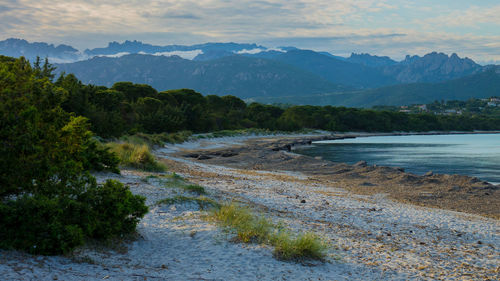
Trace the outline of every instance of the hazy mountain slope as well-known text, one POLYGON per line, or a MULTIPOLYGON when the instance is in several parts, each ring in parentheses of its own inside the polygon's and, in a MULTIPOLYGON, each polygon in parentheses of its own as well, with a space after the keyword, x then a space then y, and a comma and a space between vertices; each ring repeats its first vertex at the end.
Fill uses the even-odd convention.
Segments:
POLYGON ((376 69, 358 64, 351 63, 337 59, 333 57, 323 55, 313 51, 305 50, 293 50, 286 53, 280 54, 274 57, 274 59, 314 73, 333 83, 365 88, 369 88, 392 84, 396 82, 392 77, 383 74, 381 70, 376 69))
POLYGON ((416 56, 411 57, 407 56, 405 60, 393 66, 388 66, 383 69, 385 74, 395 77, 398 82, 403 83, 428 82, 436 82, 454 79, 477 73, 483 70, 483 67, 477 64, 469 58, 461 58, 454 54, 450 56, 446 55, 446 54, 433 52, 422 57, 416 56))
POLYGON ((148 83, 158 90, 162 90, 182 88, 191 88, 204 94, 233 95, 243 98, 265 96, 304 95, 335 91, 345 89, 315 75, 279 62, 270 60, 240 56, 225 57, 217 60, 205 61, 191 61, 175 56, 171 57, 144 55, 128 55, 118 58, 96 57, 90 60, 67 64, 57 65, 59 72, 73 73, 85 83, 110 86, 114 83, 120 81, 131 81, 135 83, 148 83))
POLYGON ((19 39, 12 38, 0 41, 0 54, 7 56, 16 57, 25 56, 29 61, 34 61, 37 56, 42 58, 49 57, 50 60, 54 62, 71 61, 77 60, 81 55, 78 50, 70 46, 66 45, 60 45, 56 46, 52 44, 49 44, 41 42, 37 42, 31 43, 25 40, 19 39))
POLYGON ((436 83, 416 83, 390 86, 381 88, 362 91, 301 96, 273 98, 269 97, 256 98, 255 100, 267 103, 273 103, 277 102, 297 104, 326 105, 337 105, 359 107, 371 107, 375 105, 402 105, 431 103, 436 100, 466 100, 470 98, 483 98, 500 95, 500 66, 494 66, 483 72, 453 80, 436 83))
POLYGON ((391 66, 399 63, 386 56, 375 56, 368 54, 358 54, 352 53, 350 57, 345 59, 348 62, 359 64, 371 67, 378 67, 391 66))
POLYGON ((166 52, 200 50, 204 52, 211 51, 226 52, 226 54, 231 54, 236 51, 247 49, 247 50, 259 48, 265 49, 266 48, 254 44, 224 43, 208 43, 185 46, 187 45, 169 45, 163 46, 147 44, 140 41, 128 41, 128 40, 122 43, 116 42, 110 42, 107 47, 90 49, 85 50, 85 54, 91 57, 101 55, 111 55, 119 53, 125 53, 134 54, 142 52, 142 53, 151 54, 166 52))

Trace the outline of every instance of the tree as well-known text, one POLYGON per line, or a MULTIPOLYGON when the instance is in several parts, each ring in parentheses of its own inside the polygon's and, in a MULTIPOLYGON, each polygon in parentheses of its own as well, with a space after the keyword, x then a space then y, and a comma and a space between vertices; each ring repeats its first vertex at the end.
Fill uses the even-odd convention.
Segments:
POLYGON ((121 183, 111 181, 99 186, 89 173, 90 169, 102 170, 107 169, 117 172, 118 158, 94 139, 86 118, 78 117, 64 111, 61 107, 62 102, 67 95, 65 90, 50 82, 50 73, 40 74, 23 58, 13 60, 5 57, 0 57, 0 149, 0 248, 13 248, 25 250, 31 253, 54 254, 66 252, 83 243, 86 238, 105 238, 132 231, 140 218, 147 212, 143 197, 133 195, 121 183), (113 203, 118 207, 102 213, 103 208, 113 207, 113 203))

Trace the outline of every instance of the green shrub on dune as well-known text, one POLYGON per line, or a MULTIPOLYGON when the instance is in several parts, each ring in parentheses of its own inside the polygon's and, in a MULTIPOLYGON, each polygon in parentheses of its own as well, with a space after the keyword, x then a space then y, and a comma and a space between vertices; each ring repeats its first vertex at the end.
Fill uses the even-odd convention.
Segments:
POLYGON ((47 62, 42 68, 38 64, 33 67, 24 58, 14 59, 0 56, 0 207, 0 248, 22 250, 35 254, 54 254, 65 253, 82 244, 88 239, 106 239, 134 231, 139 219, 147 212, 144 197, 133 195, 127 187, 117 181, 109 181, 102 185, 97 184, 95 178, 89 174, 89 170, 106 170, 117 171, 118 160, 115 155, 96 141, 89 130, 90 126, 86 118, 75 116, 62 110, 61 105, 67 96, 67 92, 51 82, 51 67, 47 62))

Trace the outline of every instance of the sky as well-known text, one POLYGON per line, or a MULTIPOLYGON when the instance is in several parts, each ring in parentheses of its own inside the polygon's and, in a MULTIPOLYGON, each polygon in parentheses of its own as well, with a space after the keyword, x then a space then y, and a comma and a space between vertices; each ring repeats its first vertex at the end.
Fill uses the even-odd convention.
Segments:
POLYGON ((139 40, 151 44, 190 44, 210 42, 228 42, 257 43, 267 47, 292 46, 346 56, 353 52, 388 56, 400 60, 406 55, 421 55, 434 51, 457 54, 462 57, 469 57, 481 63, 500 63, 500 0, 277 0, 108 0, 0 0, 0 41, 11 37, 57 44, 67 44, 81 50, 86 48, 105 47, 109 41, 139 40))

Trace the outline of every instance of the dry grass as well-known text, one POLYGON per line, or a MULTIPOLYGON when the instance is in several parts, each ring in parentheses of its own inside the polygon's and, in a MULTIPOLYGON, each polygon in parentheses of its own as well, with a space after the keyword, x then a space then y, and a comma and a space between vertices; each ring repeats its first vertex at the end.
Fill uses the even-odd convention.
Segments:
POLYGON ((255 242, 267 244, 275 247, 274 254, 276 258, 284 260, 291 260, 300 261, 308 259, 323 260, 326 256, 327 245, 320 237, 313 233, 304 233, 296 236, 292 236, 289 231, 277 227, 269 220, 263 217, 254 215, 248 208, 242 207, 234 203, 222 205, 219 209, 213 211, 209 217, 222 225, 231 229, 235 232, 239 241, 246 243, 255 242))
POLYGON ((143 170, 148 171, 160 172, 166 170, 165 166, 157 161, 151 152, 150 147, 146 144, 136 144, 130 143, 124 142, 126 143, 108 143, 107 145, 112 152, 116 153, 120 160, 120 165, 124 166, 143 170))

